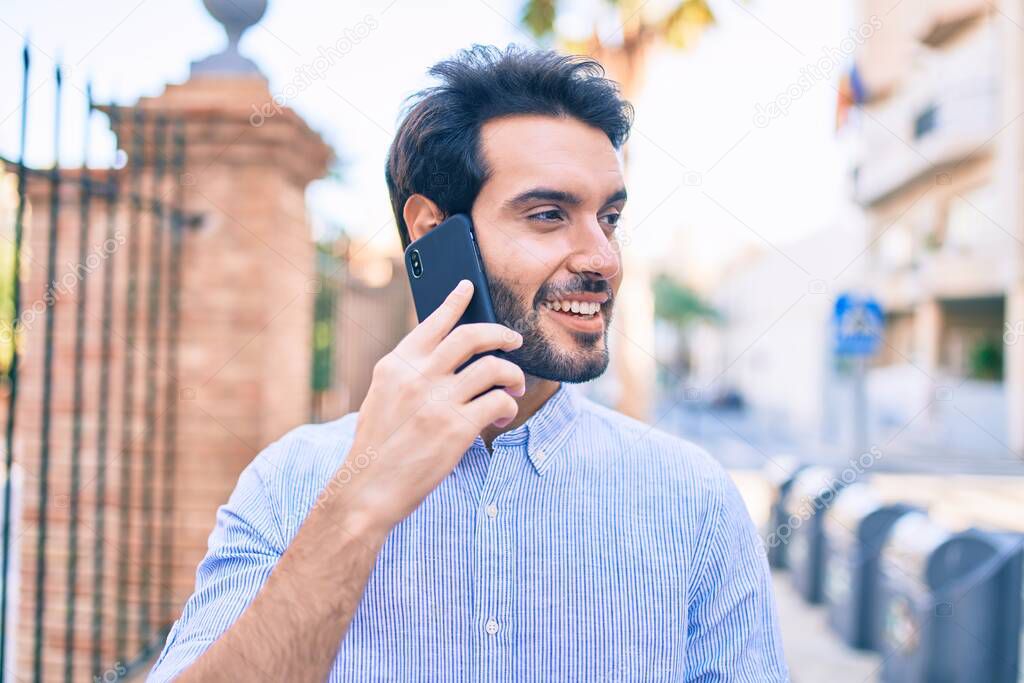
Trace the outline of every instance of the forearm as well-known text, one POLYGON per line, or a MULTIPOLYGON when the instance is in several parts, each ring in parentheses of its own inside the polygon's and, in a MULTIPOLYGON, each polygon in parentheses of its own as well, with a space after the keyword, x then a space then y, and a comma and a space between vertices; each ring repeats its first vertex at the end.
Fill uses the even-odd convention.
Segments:
POLYGON ((388 528, 347 503, 347 496, 334 495, 315 506, 252 603, 239 618, 178 680, 185 681, 242 680, 265 681, 321 681, 325 680, 360 600, 388 528))
MULTIPOLYGON (((522 335, 498 324, 479 323, 455 328, 472 296, 472 282, 462 281, 441 306, 374 365, 372 380, 360 410, 353 442, 343 466, 328 483, 298 533, 267 576, 267 556, 278 554, 257 529, 243 531, 265 553, 256 564, 263 584, 250 605, 180 678, 185 681, 232 680, 323 681, 327 676, 363 594, 380 549, 391 529, 415 510, 423 500, 454 468, 464 452, 487 424, 507 424, 519 413, 515 397, 525 393, 525 374, 513 362, 491 355, 474 361, 464 375, 455 371, 476 354, 494 350, 512 351, 522 345, 522 335)), ((239 504, 270 513, 271 505, 257 496, 255 501, 239 499, 239 504)), ((209 573, 230 581, 233 571, 219 567, 215 558, 209 573)), ((245 561, 238 549, 232 549, 234 562, 245 561)))

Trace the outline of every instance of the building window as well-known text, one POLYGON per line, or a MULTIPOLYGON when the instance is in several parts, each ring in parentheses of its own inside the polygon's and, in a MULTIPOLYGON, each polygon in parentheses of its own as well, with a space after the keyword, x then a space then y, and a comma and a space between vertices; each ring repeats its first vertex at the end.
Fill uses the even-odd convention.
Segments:
POLYGON ((960 252, 983 250, 1005 244, 1009 236, 996 222, 998 211, 996 192, 991 184, 985 184, 952 196, 947 207, 945 231, 944 248, 951 251, 960 252))

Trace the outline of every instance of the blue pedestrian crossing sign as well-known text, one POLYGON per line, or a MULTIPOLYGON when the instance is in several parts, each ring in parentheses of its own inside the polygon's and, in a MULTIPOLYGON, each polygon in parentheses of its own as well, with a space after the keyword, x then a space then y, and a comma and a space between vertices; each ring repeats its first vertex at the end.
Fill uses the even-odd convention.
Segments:
POLYGON ((877 352, 882 342, 884 331, 884 316, 880 303, 872 297, 845 293, 838 297, 835 303, 833 320, 835 351, 837 355, 862 356, 870 356, 877 352))

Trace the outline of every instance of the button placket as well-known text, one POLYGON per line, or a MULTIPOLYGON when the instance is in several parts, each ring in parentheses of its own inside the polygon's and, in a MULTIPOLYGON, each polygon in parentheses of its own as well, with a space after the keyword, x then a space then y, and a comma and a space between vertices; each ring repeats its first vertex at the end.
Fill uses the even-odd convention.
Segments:
POLYGON ((480 437, 477 437, 477 441, 473 443, 460 460, 449 476, 453 479, 465 497, 472 505, 476 505, 483 490, 489 464, 489 455, 480 437))
POLYGON ((497 675, 506 664, 502 652, 508 640, 504 637, 511 616, 508 611, 510 602, 508 575, 508 546, 511 542, 509 531, 503 521, 509 502, 508 492, 516 480, 519 460, 526 461, 525 444, 497 444, 493 451, 477 505, 475 583, 476 622, 481 641, 479 668, 486 680, 497 675))

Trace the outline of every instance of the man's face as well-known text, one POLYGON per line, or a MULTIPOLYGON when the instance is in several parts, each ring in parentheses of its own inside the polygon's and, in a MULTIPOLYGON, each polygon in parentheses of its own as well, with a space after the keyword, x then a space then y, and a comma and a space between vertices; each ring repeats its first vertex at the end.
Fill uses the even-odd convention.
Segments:
POLYGON ((605 133, 574 119, 534 115, 517 115, 489 121, 481 129, 481 150, 491 174, 475 200, 472 216, 498 320, 524 334, 523 346, 508 355, 526 374, 555 381, 582 382, 598 377, 608 365, 607 333, 615 295, 621 280, 621 261, 613 232, 626 200, 620 159, 605 133))

